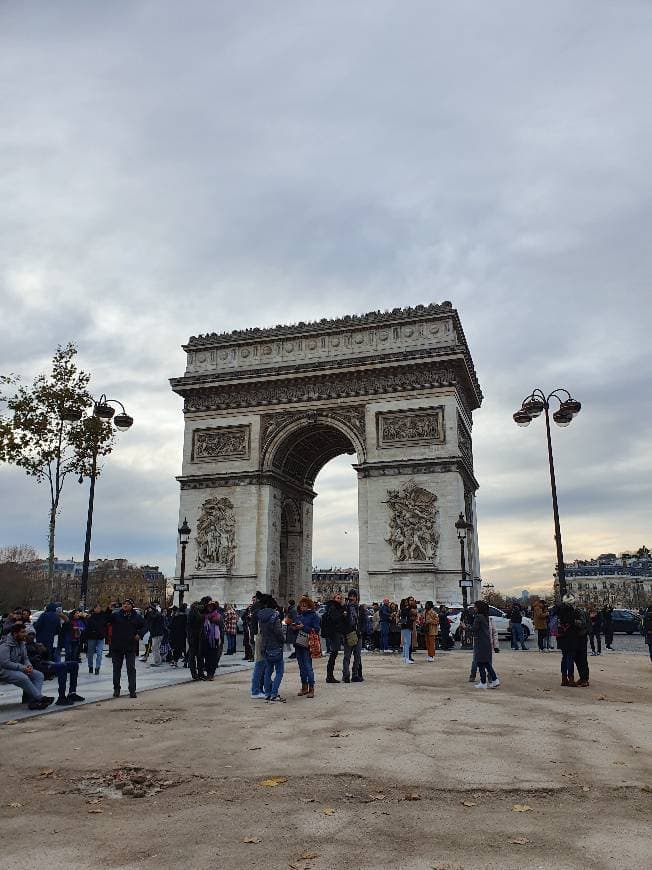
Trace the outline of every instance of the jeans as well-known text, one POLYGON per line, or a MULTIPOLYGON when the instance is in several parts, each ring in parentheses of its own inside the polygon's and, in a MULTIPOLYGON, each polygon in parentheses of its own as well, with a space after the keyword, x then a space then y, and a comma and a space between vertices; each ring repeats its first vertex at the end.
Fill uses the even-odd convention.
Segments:
POLYGON ((295 646, 297 662, 299 667, 300 677, 302 685, 307 685, 311 688, 314 688, 315 680, 311 654, 308 648, 300 646, 295 646))
POLYGON ((574 659, 578 672, 581 681, 589 681, 589 669, 587 657, 587 638, 586 635, 579 638, 575 647, 574 654, 574 659))
POLYGON ((255 662, 252 675, 251 690, 252 696, 263 693, 265 667, 266 663, 264 655, 262 652, 262 638, 261 634, 257 634, 254 639, 254 652, 255 662))
POLYGON ((537 638, 538 646, 539 650, 543 651, 546 647, 547 641, 547 636, 548 632, 547 627, 543 629, 537 629, 537 638))
POLYGON ((331 678, 334 677, 334 670, 336 659, 341 647, 342 641, 342 637, 338 635, 338 636, 329 639, 330 645, 328 662, 327 663, 327 678, 331 678))
POLYGON ((112 651, 113 679, 114 692, 120 692, 121 688, 121 674, 123 661, 126 665, 129 693, 136 694, 136 667, 135 662, 136 656, 136 652, 127 652, 114 649, 112 651))
POLYGON ((403 656, 406 661, 411 658, 410 652, 412 640, 412 629, 409 628, 405 629, 401 629, 401 639, 403 651, 403 656))
POLYGON ((487 673, 491 681, 498 679, 491 662, 486 662, 478 661, 478 666, 480 673, 480 680, 482 684, 485 684, 487 680, 487 673))
POLYGON ((236 650, 236 634, 226 634, 227 642, 227 655, 231 655, 235 654, 236 650))
POLYGON ((151 637, 151 648, 153 660, 153 665, 160 665, 162 661, 160 650, 163 637, 164 636, 160 635, 155 637, 151 637))
POLYGON ((70 675, 70 683, 68 691, 71 694, 76 692, 78 679, 79 665, 77 662, 72 661, 68 662, 50 663, 52 668, 55 672, 58 682, 58 691, 59 697, 66 697, 66 685, 68 674, 70 675))
POLYGON ((601 635, 599 631, 595 632, 590 632, 589 637, 592 652, 595 652, 595 640, 597 640, 597 651, 600 655, 602 646, 601 643, 601 635))
POLYGON ((93 658, 95 658, 95 670, 99 670, 101 666, 104 646, 104 639, 89 639, 88 642, 87 653, 88 665, 89 669, 93 668, 93 658))
POLYGON ((30 701, 40 700, 42 696, 42 688, 44 676, 40 671, 33 669, 30 675, 20 671, 13 671, 5 672, 3 680, 20 688, 30 701))
POLYGON ((362 641, 359 639, 355 646, 351 647, 345 644, 343 658, 343 679, 349 679, 351 675, 350 670, 350 666, 351 656, 353 655, 352 677, 362 677, 362 664, 361 657, 362 641))
POLYGON ((385 622, 380 622, 380 644, 382 651, 387 651, 389 648, 389 640, 390 628, 389 623, 385 622))
POLYGON ((511 630, 511 649, 519 649, 519 645, 522 650, 528 649, 525 645, 523 627, 521 623, 512 623, 511 630))
POLYGON ((272 662, 265 660, 264 683, 264 692, 267 697, 273 697, 277 695, 284 675, 284 661, 282 657, 278 662, 272 662), (274 679, 271 678, 274 671, 274 679))
POLYGON ((566 676, 570 679, 574 679, 574 661, 573 650, 569 651, 562 651, 561 666, 561 672, 562 676, 566 676))

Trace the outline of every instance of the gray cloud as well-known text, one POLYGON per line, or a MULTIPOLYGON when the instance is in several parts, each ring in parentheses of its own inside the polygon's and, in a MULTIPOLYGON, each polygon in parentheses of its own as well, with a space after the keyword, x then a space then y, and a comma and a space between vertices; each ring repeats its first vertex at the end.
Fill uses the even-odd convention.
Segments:
MULTIPOLYGON (((585 403, 583 412, 568 430, 555 432, 566 553, 572 557, 599 550, 608 535, 615 550, 643 542, 650 528, 650 410, 644 399, 652 361, 649 341, 652 186, 647 166, 652 134, 647 106, 652 10, 640 2, 440 4, 383 0, 357 4, 194 3, 144 2, 111 6, 68 1, 52 7, 7 3, 0 10, 1 127, 0 134, 0 275, 3 311, 0 369, 32 374, 44 367, 57 342, 78 341, 81 365, 93 371, 97 390, 115 393, 129 405, 138 423, 110 458, 99 498, 95 545, 172 567, 181 430, 180 401, 168 391, 167 377, 183 371, 181 344, 191 334, 451 298, 460 311, 486 396, 474 430, 483 564, 502 585, 549 578, 553 554, 545 448, 541 421, 523 432, 511 424, 511 413, 533 386, 568 386, 585 403)), ((355 511, 355 479, 324 470, 315 551, 323 562, 340 562, 341 517, 355 511)), ((43 540, 43 494, 11 470, 1 468, 6 542, 43 540)), ((80 552, 85 504, 72 485, 61 521, 61 552, 80 552)))

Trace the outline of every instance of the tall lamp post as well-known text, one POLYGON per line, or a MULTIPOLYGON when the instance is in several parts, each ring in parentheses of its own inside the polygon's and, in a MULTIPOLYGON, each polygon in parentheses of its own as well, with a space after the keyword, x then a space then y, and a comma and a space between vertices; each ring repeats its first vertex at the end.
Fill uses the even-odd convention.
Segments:
POLYGON ((473 530, 473 525, 466 521, 461 511, 455 525, 460 545, 461 571, 461 577, 459 584, 462 589, 463 607, 466 612, 468 605, 468 600, 467 589, 473 586, 473 578, 467 578, 466 568, 465 545, 467 532, 473 530))
POLYGON ((185 583, 185 571, 186 549, 190 539, 191 529, 187 523, 187 519, 185 516, 184 520, 178 531, 181 548, 180 580, 179 584, 179 609, 183 606, 184 601, 185 583))
POLYGON ((513 418, 517 425, 524 427, 528 425, 543 412, 545 412, 547 441, 553 512, 557 558, 557 571, 560 599, 567 592, 560 525, 551 437, 550 416, 550 404, 553 399, 557 401, 559 407, 553 414, 553 420, 560 427, 567 427, 581 410, 581 403, 573 398, 565 388, 557 388, 546 396, 542 390, 538 388, 523 400, 521 408, 513 414, 513 418))
MULTIPOLYGON (((99 444, 99 428, 102 421, 112 421, 114 426, 120 431, 127 431, 133 424, 134 420, 126 411, 124 406, 119 400, 109 399, 103 393, 99 400, 94 402, 92 415, 89 420, 92 442, 90 485, 86 532, 80 592, 80 609, 85 610, 88 590, 88 581, 94 502, 95 485, 97 474, 97 463, 99 444), (122 413, 115 414, 114 404, 120 406, 122 413)), ((61 417, 69 422, 78 422, 83 415, 79 409, 73 408, 65 410, 61 417)))

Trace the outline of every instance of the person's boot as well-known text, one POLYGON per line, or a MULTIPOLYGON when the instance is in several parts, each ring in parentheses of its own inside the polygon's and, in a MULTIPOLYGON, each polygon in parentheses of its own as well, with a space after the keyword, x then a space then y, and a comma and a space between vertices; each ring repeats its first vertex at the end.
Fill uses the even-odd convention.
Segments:
POLYGON ((89 666, 88 669, 89 674, 93 674, 93 670, 92 666, 89 666))
POLYGON ((574 678, 575 677, 568 677, 568 685, 571 687, 575 687, 578 685, 574 678))
POLYGON ((79 695, 75 692, 68 693, 67 699, 69 703, 80 703, 85 701, 85 697, 79 695))
POLYGON ((328 673, 327 675, 326 682, 329 683, 340 683, 340 680, 339 680, 335 678, 333 673, 328 673))
POLYGON ((61 696, 61 694, 57 699, 55 703, 56 706, 70 706, 73 702, 68 699, 65 695, 61 696))
POLYGON ((568 676, 566 674, 562 674, 561 686, 566 686, 567 688, 570 684, 568 676))
POLYGON ((313 698, 315 697, 314 686, 310 686, 307 691, 306 696, 308 698, 313 698))
POLYGON ((298 693, 297 692, 298 696, 303 696, 307 694, 308 692, 308 685, 304 683, 302 683, 301 689, 298 693))
POLYGON ((120 697, 121 693, 121 690, 119 689, 114 689, 113 696, 115 698, 116 698, 120 697))
POLYGON ((575 685, 578 687, 589 687, 589 683, 588 679, 582 679, 575 685))
POLYGON ((99 676, 100 670, 99 668, 95 668, 94 674, 99 676))

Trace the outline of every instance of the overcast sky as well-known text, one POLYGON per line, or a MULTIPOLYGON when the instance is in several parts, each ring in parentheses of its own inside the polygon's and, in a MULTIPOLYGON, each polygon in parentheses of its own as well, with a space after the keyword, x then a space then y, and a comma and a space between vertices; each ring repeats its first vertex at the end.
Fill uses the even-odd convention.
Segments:
MULTIPOLYGON (((167 378, 182 374, 186 358, 179 347, 190 335, 450 299, 460 313, 485 396, 474 430, 482 575, 504 590, 549 584, 555 556, 543 420, 520 430, 510 416, 533 386, 569 388, 584 405, 571 427, 553 431, 566 559, 651 545, 652 463, 650 450, 652 133, 649 105, 652 58, 652 4, 644 0, 547 2, 389 2, 192 2, 2 2, 0 6, 0 372, 17 371, 29 379, 45 367, 57 343, 77 342, 80 365, 93 373, 93 390, 121 398, 137 421, 110 458, 97 488, 93 556, 119 556, 173 570, 183 424, 180 398, 170 392, 167 378)), ((357 565, 356 480, 347 456, 328 465, 318 480, 314 562, 357 565)), ((45 551, 48 493, 17 470, 1 466, 2 544, 30 543, 45 551)), ((58 529, 58 556, 82 556, 87 487, 68 482, 58 529)))

